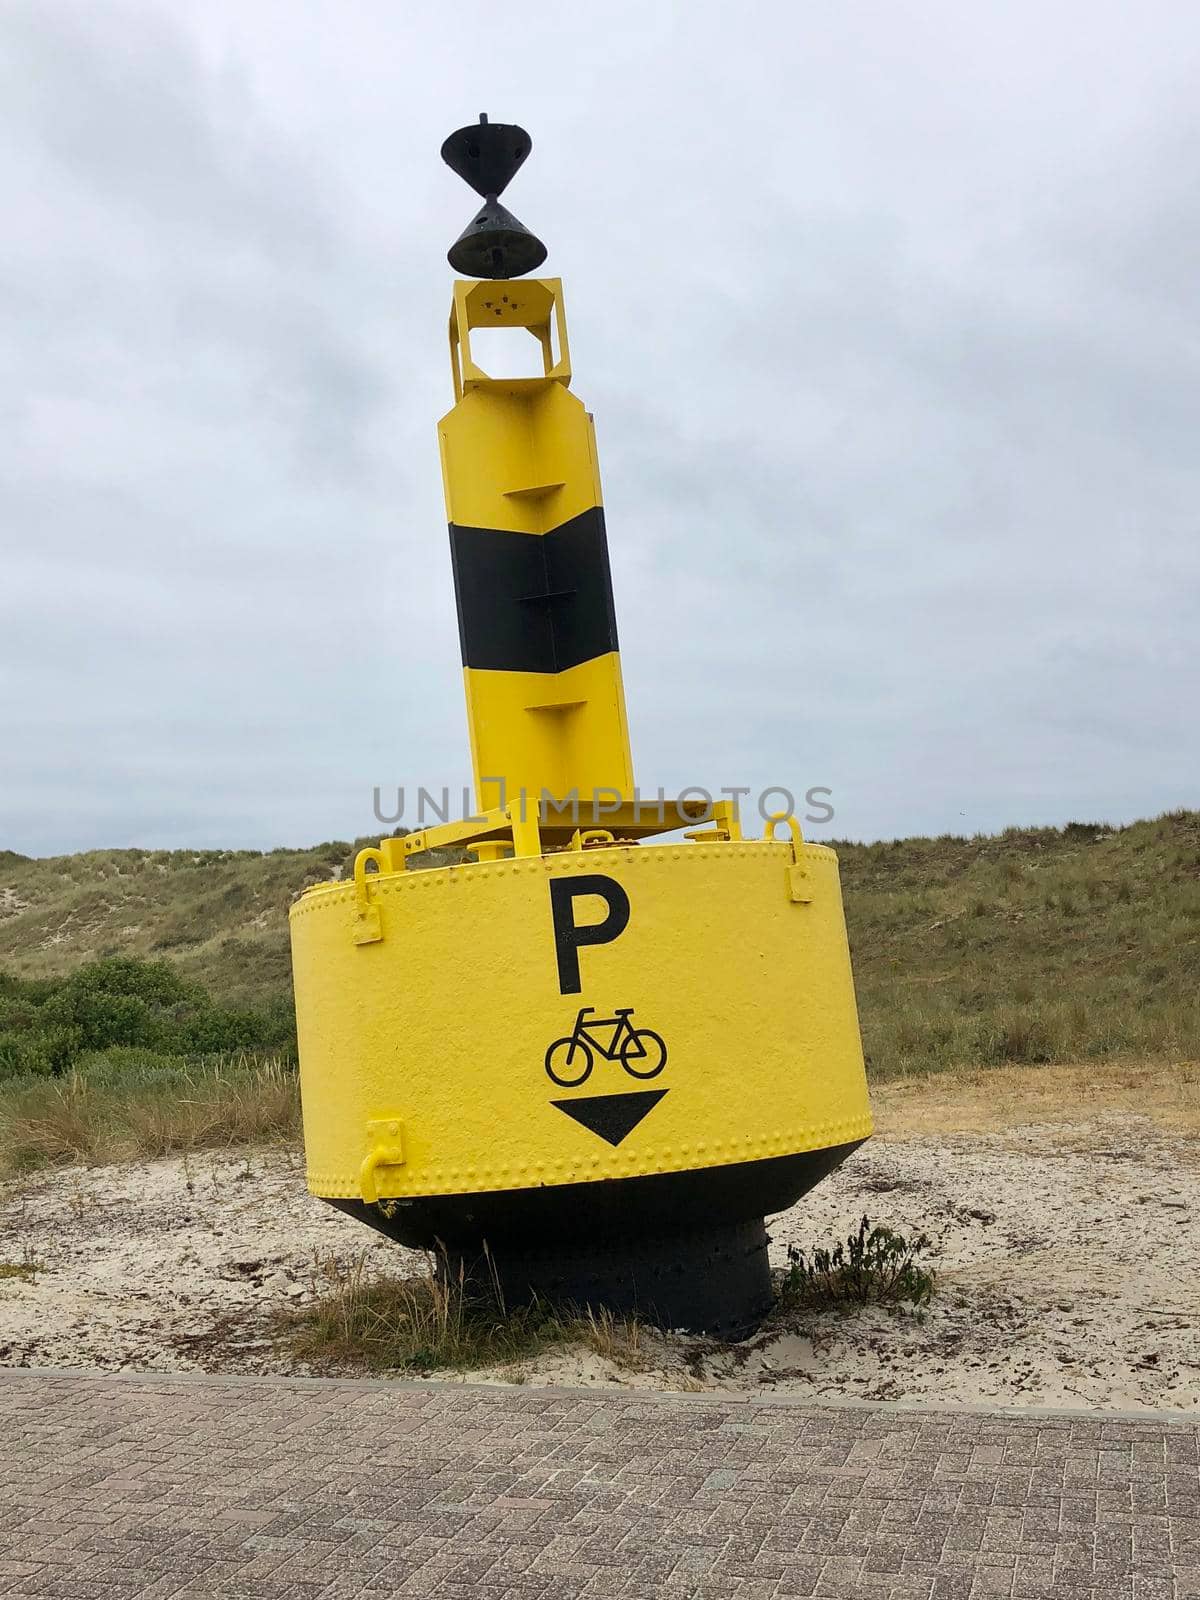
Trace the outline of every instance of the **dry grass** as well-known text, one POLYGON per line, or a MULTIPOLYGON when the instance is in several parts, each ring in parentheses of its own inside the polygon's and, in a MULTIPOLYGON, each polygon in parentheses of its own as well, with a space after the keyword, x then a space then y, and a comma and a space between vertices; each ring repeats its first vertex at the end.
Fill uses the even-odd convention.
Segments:
POLYGON ((242 1144, 298 1140, 300 1132, 299 1096, 294 1070, 279 1062, 246 1060, 212 1065, 177 1063, 168 1068, 141 1072, 118 1065, 74 1072, 62 1078, 28 1079, 0 1085, 0 1172, 15 1172, 42 1165, 78 1162, 97 1164, 242 1144))
POLYGON ((962 1132, 994 1132, 1030 1124, 1074 1126, 1095 1116, 1145 1117, 1166 1132, 1200 1135, 1200 1061, 1164 1062, 1151 1060, 1015 1066, 943 1072, 890 1081, 872 1088, 872 1098, 878 1137, 899 1139, 962 1132))
POLYGON ((317 1258, 313 1268, 313 1300, 281 1311, 277 1322, 280 1338, 299 1359, 327 1369, 430 1371, 500 1367, 511 1382, 525 1382, 523 1363, 551 1348, 576 1343, 585 1345, 618 1366, 634 1370, 645 1363, 641 1326, 602 1310, 572 1317, 537 1303, 527 1307, 505 1308, 499 1298, 482 1300, 471 1295, 460 1276, 438 1270, 434 1256, 426 1257, 425 1272, 411 1278, 373 1277, 368 1273, 365 1253, 348 1262, 334 1256, 317 1258))
MULTIPOLYGON (((539 1304, 506 1308, 493 1279, 493 1293, 484 1299, 428 1254, 423 1272, 408 1278, 371 1275, 366 1251, 349 1261, 334 1255, 318 1257, 313 1263, 311 1300, 281 1308, 276 1317, 276 1335, 292 1356, 321 1371, 431 1372, 494 1368, 510 1383, 524 1383, 537 1370, 536 1359, 550 1350, 574 1347, 592 1352, 617 1370, 640 1373, 652 1365, 669 1335, 603 1308, 565 1309, 539 1304)), ((835 1252, 816 1252, 811 1265, 797 1254, 777 1288, 781 1309, 816 1308, 870 1301, 923 1303, 932 1289, 932 1276, 914 1260, 928 1242, 923 1237, 910 1244, 886 1228, 867 1229, 835 1252)))
POLYGON ((593 1352, 622 1370, 631 1371, 643 1370, 649 1363, 650 1357, 645 1327, 635 1319, 619 1317, 607 1308, 593 1309, 589 1307, 582 1318, 573 1324, 575 1334, 593 1352))
POLYGON ((1200 1057, 1200 1009, 1194 1002, 1200 982, 1200 813, 1180 812, 1117 829, 1079 823, 1056 829, 1011 829, 995 837, 919 839, 838 847, 866 1053, 873 1083, 932 1071, 1095 1060, 1188 1060, 1200 1057))

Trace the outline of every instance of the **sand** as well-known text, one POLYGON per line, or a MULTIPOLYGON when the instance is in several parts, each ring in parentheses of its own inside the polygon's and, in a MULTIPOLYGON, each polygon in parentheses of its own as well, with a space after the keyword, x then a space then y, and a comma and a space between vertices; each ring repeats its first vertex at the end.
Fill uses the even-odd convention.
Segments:
MULTIPOLYGON (((633 1371, 582 1347, 551 1352, 515 1369, 471 1374, 475 1379, 1037 1406, 1200 1409, 1200 1139, 1126 1107, 1098 1104, 1077 1120, 1063 1113, 1025 1125, 992 1127, 996 1111, 970 1117, 971 1130, 935 1128, 919 1101, 899 1093, 882 1106, 881 1133, 802 1203, 770 1223, 772 1260, 784 1266, 788 1246, 826 1245, 853 1230, 862 1214, 909 1234, 928 1233, 938 1290, 922 1312, 876 1308, 806 1315, 733 1347, 684 1336, 643 1335, 640 1363, 633 1371)), ((283 1150, 50 1171, 0 1185, 0 1265, 35 1264, 34 1273, 0 1276, 0 1364, 104 1369, 228 1371, 245 1374, 307 1371, 271 1335, 276 1310, 314 1293, 315 1263, 364 1255, 368 1272, 403 1272, 418 1259, 307 1196, 298 1155, 283 1150)))

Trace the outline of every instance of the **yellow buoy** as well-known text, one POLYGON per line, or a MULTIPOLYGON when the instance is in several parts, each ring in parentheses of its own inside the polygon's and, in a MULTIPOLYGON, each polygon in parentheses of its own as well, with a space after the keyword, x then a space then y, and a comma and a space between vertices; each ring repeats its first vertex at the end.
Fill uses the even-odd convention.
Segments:
MULTIPOLYGON (((635 1309, 673 1326, 741 1334, 760 1319, 770 1300, 764 1217, 793 1203, 872 1132, 835 853, 804 841, 794 817, 772 819, 761 838, 747 838, 731 803, 644 801, 634 786, 594 435, 588 414, 573 394, 561 283, 500 278, 454 284, 451 341, 455 405, 439 427, 479 815, 385 841, 358 856, 352 882, 319 885, 303 894, 290 914, 309 1189, 406 1244, 439 1249, 470 1272, 483 1255, 509 1304, 535 1293, 552 1301, 635 1309), (528 330, 543 349, 543 376, 511 379, 487 375, 472 356, 471 330, 495 325, 528 330), (406 871, 410 855, 458 844, 474 859, 439 870, 406 871), (706 816, 682 845, 644 842, 706 816)), ((446 141, 492 184, 529 138, 521 129, 484 122, 446 141)), ((470 250, 511 263, 517 244, 493 245, 486 205, 470 250)))

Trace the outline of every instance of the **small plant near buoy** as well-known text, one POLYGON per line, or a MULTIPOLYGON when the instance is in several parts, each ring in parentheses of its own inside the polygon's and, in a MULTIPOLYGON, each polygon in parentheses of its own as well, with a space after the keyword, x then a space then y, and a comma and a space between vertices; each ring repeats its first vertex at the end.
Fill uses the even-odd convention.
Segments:
POLYGON ((786 1308, 821 1309, 871 1303, 909 1303, 917 1307, 927 1304, 934 1290, 935 1272, 917 1260, 931 1245, 925 1233, 911 1241, 884 1224, 873 1225, 864 1214, 857 1231, 831 1249, 817 1248, 809 1255, 794 1246, 788 1249, 789 1266, 779 1287, 780 1304, 786 1308))
POLYGON ((422 1270, 405 1279, 371 1272, 365 1250, 349 1261, 334 1254, 314 1258, 311 1293, 300 1305, 283 1307, 275 1316, 276 1331, 302 1360, 338 1370, 399 1370, 421 1373, 500 1366, 510 1381, 524 1381, 521 1364, 555 1348, 574 1344, 588 1348, 620 1370, 640 1370, 649 1361, 641 1326, 635 1317, 622 1317, 605 1308, 557 1309, 536 1300, 531 1304, 506 1308, 496 1279, 494 1296, 481 1296, 460 1269, 454 1271, 443 1252, 425 1252, 422 1270))

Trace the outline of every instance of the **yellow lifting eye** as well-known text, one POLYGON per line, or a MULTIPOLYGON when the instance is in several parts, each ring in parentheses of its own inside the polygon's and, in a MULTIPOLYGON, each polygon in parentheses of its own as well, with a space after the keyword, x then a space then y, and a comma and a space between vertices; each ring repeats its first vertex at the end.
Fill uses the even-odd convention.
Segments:
POLYGON ((797 849, 805 844, 800 823, 793 813, 781 811, 770 815, 766 819, 763 836, 764 841, 774 841, 777 826, 782 822, 786 823, 790 831, 793 844, 797 849))

